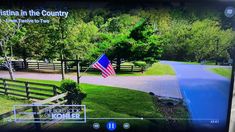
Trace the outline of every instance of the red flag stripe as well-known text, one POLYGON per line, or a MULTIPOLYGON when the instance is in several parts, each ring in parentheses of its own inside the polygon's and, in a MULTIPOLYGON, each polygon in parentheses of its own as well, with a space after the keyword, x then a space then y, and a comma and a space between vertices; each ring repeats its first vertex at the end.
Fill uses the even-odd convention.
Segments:
POLYGON ((112 75, 112 73, 108 70, 98 63, 96 64, 101 68, 103 68, 101 69, 109 75, 112 75))
POLYGON ((93 66, 97 69, 101 70, 102 71, 102 75, 105 74, 103 75, 108 76, 108 74, 101 69, 97 64, 96 62, 93 66))
POLYGON ((93 65, 97 66, 95 67, 103 72, 102 73, 102 74, 106 74, 104 75, 106 76, 110 75, 104 71, 103 70, 97 63, 93 65))
POLYGON ((110 63, 108 67, 107 68, 113 73, 111 74, 115 74, 115 72, 111 64, 110 63))
POLYGON ((95 64, 100 68, 100 70, 104 73, 105 73, 106 76, 108 76, 112 73, 110 73, 104 68, 103 67, 103 66, 98 63, 95 64))
POLYGON ((95 68, 101 70, 103 72, 105 72, 105 76, 102 77, 106 77, 110 75, 115 74, 115 72, 112 66, 112 65, 109 64, 108 68, 106 68, 110 70, 108 71, 111 73, 107 73, 106 70, 104 70, 102 66, 96 65, 98 63, 94 64, 95 68))
POLYGON ((106 76, 106 75, 102 73, 102 76, 105 78, 109 76, 106 76))
POLYGON ((113 66, 110 67, 110 63, 106 69, 112 74, 110 75, 114 74, 114 73, 111 67, 113 66))
POLYGON ((114 69, 111 63, 110 65, 112 70, 114 74, 116 74, 114 69))
POLYGON ((107 68, 104 69, 107 69, 109 72, 111 76, 113 73, 112 69, 110 69, 109 65, 110 67, 110 63, 107 68))

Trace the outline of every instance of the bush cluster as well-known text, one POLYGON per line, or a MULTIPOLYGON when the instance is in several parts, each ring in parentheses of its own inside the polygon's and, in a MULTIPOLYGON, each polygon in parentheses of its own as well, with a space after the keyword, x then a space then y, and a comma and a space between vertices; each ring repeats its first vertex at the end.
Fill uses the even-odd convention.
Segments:
POLYGON ((74 81, 70 79, 66 79, 62 81, 61 80, 61 84, 60 88, 62 92, 68 92, 67 96, 65 97, 67 100, 67 104, 81 104, 83 99, 86 97, 86 93, 82 92, 81 89, 80 89, 78 84, 74 81))

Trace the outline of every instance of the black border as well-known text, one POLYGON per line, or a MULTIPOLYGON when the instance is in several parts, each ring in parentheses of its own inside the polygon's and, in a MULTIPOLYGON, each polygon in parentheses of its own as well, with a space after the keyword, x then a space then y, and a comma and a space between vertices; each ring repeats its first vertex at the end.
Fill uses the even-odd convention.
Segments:
MULTIPOLYGON (((115 4, 121 5, 132 4, 133 2, 136 4, 143 4, 152 3, 171 4, 172 2, 181 3, 185 3, 183 2, 190 3, 201 3, 207 5, 205 6, 209 6, 209 4, 215 4, 215 3, 224 5, 224 6, 228 5, 235 6, 235 0, 37 0, 39 1, 33 0, 0 0, 0 5, 3 6, 10 6, 8 7, 16 6, 20 6, 18 7, 25 6, 31 6, 31 3, 33 6, 37 6, 41 4, 43 5, 41 6, 45 6, 45 3, 51 3, 56 2, 56 3, 60 2, 64 4, 64 3, 75 2, 81 2, 94 4, 99 3, 105 3, 113 5, 117 5, 115 4)), ((225 132, 229 132, 231 115, 232 101, 233 97, 234 85, 235 80, 234 82, 235 76, 234 78, 235 72, 235 43, 234 46, 230 52, 231 52, 231 56, 233 60, 232 68, 232 72, 231 76, 230 85, 229 97, 227 111, 227 116, 225 132)), ((235 15, 234 17, 230 19, 230 20, 233 25, 233 29, 235 30, 235 15)))
MULTIPOLYGON (((230 118, 231 120, 232 105, 233 101, 232 103, 233 96, 234 86, 234 77, 235 73, 234 75, 235 69, 235 43, 233 48, 232 46, 231 54, 233 61, 232 68, 232 72, 230 84, 229 98, 228 107, 227 116, 227 120, 226 125, 227 123, 226 130, 228 132, 229 132, 230 125, 231 121, 230 118)), ((233 28, 235 28, 234 25, 233 28)))

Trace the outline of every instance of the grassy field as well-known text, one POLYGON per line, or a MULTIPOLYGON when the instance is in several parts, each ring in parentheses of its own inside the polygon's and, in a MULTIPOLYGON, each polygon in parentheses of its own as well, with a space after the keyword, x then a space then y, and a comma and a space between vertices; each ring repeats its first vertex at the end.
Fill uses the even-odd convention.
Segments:
MULTIPOLYGON (((81 84, 80 87, 88 96, 85 99, 83 103, 87 105, 88 111, 88 116, 93 117, 105 117, 103 116, 112 117, 144 117, 164 117, 159 113, 158 109, 153 107, 154 105, 152 97, 148 94, 143 92, 132 90, 125 89, 106 86, 102 86, 87 84, 81 84)), ((21 80, 26 80, 32 82, 38 82, 42 83, 53 84, 59 86, 60 86, 60 82, 57 81, 39 80, 18 79, 21 80)))
POLYGON ((1 105, 0 110, 0 114, 6 113, 7 112, 13 110, 13 105, 18 104, 26 104, 31 103, 31 102, 25 99, 21 99, 13 97, 5 96, 7 95, 1 95, 0 93, 0 103, 1 105))
POLYGON ((210 71, 214 73, 218 74, 227 78, 231 78, 232 70, 233 69, 225 68, 209 68, 209 72, 210 71))
POLYGON ((175 71, 173 69, 170 65, 158 63, 154 63, 153 65, 146 70, 143 74, 146 75, 175 75, 175 71))
MULTIPOLYGON (((0 105, 1 103, 0 110, 0 115, 8 112, 13 110, 13 105, 22 104, 28 104, 32 103, 31 101, 21 98, 15 97, 11 97, 4 95, 0 94, 0 105)), ((13 119, 14 117, 12 116, 6 119, 0 119, 0 126, 5 124, 8 119, 13 119)))
MULTIPOLYGON (((198 65, 202 63, 200 63, 195 61, 191 62, 184 62, 182 63, 189 64, 194 64, 198 65)), ((203 64, 204 65, 215 65, 215 62, 209 61, 208 61, 203 64)))
MULTIPOLYGON (((157 118, 162 119, 167 118, 165 119, 172 118, 184 118, 188 119, 189 115, 187 111, 184 107, 177 107, 172 111, 171 109, 171 114, 165 112, 167 106, 158 103, 155 98, 147 93, 142 92, 138 91, 106 86, 102 86, 87 84, 80 84, 80 88, 87 94, 87 97, 83 100, 83 104, 86 105, 87 111, 87 118, 143 118, 141 117, 148 118, 157 118)), ((124 121, 129 122, 132 126, 137 128, 141 126, 155 126, 162 127, 167 125, 161 125, 161 123, 168 123, 161 120, 145 120, 115 120, 120 126, 124 121)), ((90 128, 90 124, 93 124, 94 122, 98 122, 102 125, 106 124, 108 120, 99 120, 93 119, 95 120, 87 120, 87 123, 82 125, 74 124, 58 124, 57 129, 58 127, 65 128, 73 128, 77 126, 81 127, 86 127, 90 128)), ((17 79, 26 81, 52 84, 60 86, 60 82, 56 81, 44 80, 37 80, 21 79, 17 79)), ((186 125, 188 121, 179 121, 178 123, 186 125)), ((15 100, 10 100, 9 106, 14 104, 15 100)), ((5 101, 3 99, 0 103, 5 101)), ((24 103, 23 101, 18 103, 24 103)))

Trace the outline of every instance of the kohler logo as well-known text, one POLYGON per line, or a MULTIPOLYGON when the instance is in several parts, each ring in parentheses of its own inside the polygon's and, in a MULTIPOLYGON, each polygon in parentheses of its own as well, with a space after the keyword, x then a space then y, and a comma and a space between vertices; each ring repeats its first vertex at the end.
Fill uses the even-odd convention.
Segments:
POLYGON ((73 114, 67 113, 63 113, 61 114, 54 114, 50 115, 52 116, 52 119, 80 119, 80 114, 73 114))

